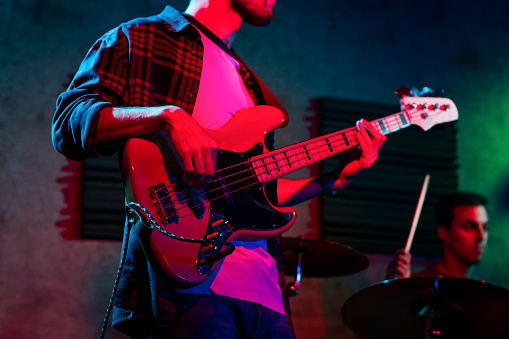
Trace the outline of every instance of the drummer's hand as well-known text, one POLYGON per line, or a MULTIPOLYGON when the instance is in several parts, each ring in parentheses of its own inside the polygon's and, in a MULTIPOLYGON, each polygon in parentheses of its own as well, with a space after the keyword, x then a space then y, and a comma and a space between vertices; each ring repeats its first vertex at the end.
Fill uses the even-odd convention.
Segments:
POLYGON ((395 257, 389 264, 387 268, 387 279, 402 278, 409 278, 411 275, 411 254, 407 252, 403 249, 398 249, 395 257))

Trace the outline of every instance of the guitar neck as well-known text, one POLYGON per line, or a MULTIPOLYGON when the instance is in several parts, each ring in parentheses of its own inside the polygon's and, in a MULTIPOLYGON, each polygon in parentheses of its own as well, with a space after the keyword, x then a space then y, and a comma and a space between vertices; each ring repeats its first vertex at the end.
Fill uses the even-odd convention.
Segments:
MULTIPOLYGON (((354 147, 358 145, 358 141, 356 136, 357 132, 355 126, 347 129, 342 130, 266 153, 251 158, 250 162, 258 180, 262 183, 278 178, 302 168, 354 147)), ((371 122, 375 129, 382 134, 386 135, 407 127, 411 125, 411 119, 407 112, 400 112, 371 122)))

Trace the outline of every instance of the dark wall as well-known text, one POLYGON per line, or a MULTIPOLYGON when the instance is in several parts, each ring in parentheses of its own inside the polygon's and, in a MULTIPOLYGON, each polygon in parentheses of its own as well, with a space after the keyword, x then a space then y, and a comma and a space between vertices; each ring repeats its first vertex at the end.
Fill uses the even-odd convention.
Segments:
MULTIPOLYGON (((237 36, 234 47, 278 96, 291 114, 291 125, 278 133, 278 147, 309 138, 313 115, 309 108, 311 99, 324 96, 391 104, 398 103, 394 92, 400 85, 441 87, 456 104, 460 113, 458 140, 460 168, 460 188, 477 191, 490 197, 489 211, 491 219, 489 247, 478 272, 487 279, 509 287, 507 270, 509 235, 507 230, 508 212, 508 140, 504 134, 509 127, 508 58, 509 4, 503 0, 468 3, 457 0, 416 2, 392 0, 378 1, 331 1, 282 0, 276 5, 274 21, 266 28, 245 26, 237 36)), ((133 17, 158 13, 165 6, 165 1, 86 1, 26 0, 22 1, 3 1, 0 6, 0 145, 0 294, 0 338, 90 338, 98 335, 116 271, 120 253, 120 242, 65 239, 58 222, 69 221, 67 193, 68 182, 75 180, 64 169, 69 162, 53 150, 50 140, 50 125, 57 94, 63 90, 91 44, 105 31, 133 17)), ((302 294, 292 300, 298 338, 351 338, 351 333, 342 322, 339 313, 342 302, 354 292, 383 278, 387 257, 372 255, 369 269, 345 278, 305 279, 302 294)), ((299 220, 287 236, 293 236, 315 231, 318 227, 311 204, 298 205, 299 220)), ((168 1, 183 11, 188 1, 168 1)), ((109 338, 121 337, 111 330, 109 338)), ((295 175, 308 175, 307 169, 295 175)))

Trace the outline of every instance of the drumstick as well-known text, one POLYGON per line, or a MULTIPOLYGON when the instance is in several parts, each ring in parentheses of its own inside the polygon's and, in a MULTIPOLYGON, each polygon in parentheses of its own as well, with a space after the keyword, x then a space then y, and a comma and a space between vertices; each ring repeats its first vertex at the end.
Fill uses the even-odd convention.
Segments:
POLYGON ((417 225, 419 219, 427 189, 429 183, 430 175, 426 174, 423 185, 421 191, 418 203, 415 211, 411 228, 406 244, 405 248, 405 252, 409 252, 412 244, 417 225))

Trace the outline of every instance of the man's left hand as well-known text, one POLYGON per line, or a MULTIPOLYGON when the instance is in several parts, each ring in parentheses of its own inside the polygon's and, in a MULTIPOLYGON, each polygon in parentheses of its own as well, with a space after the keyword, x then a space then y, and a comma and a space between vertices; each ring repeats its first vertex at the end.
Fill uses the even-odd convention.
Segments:
POLYGON ((351 181, 354 176, 363 170, 371 167, 378 157, 378 153, 386 139, 386 136, 378 132, 372 124, 364 119, 362 119, 356 122, 357 132, 357 136, 359 147, 353 148, 343 155, 342 160, 338 168, 334 173, 333 179, 334 181, 331 186, 332 190, 343 188, 351 181))

